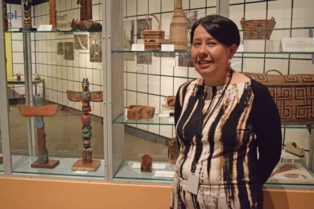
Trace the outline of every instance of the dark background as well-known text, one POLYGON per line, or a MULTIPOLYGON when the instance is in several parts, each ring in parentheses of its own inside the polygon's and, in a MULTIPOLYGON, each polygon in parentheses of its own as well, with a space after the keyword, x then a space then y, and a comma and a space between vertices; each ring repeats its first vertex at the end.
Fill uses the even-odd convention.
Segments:
MULTIPOLYGON (((4 0, 4 2, 11 4, 21 4, 21 0, 4 0)), ((40 4, 44 2, 48 2, 48 0, 32 0, 32 5, 35 5, 40 4)))

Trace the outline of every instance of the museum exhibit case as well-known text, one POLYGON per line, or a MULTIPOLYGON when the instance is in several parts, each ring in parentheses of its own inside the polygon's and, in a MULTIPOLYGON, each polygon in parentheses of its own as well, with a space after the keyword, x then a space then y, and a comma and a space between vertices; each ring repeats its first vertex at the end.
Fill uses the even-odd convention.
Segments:
POLYGON ((167 1, 161 0, 123 0, 109 2, 110 8, 105 8, 100 1, 92 1, 94 22, 89 22, 89 17, 80 18, 80 5, 73 1, 56 1, 57 23, 50 31, 33 30, 33 27, 48 24, 50 15, 50 1, 32 6, 32 28, 26 29, 21 22, 11 18, 15 12, 22 18, 21 4, 8 4, 8 30, 3 33, 6 43, 6 92, 5 96, 8 100, 8 125, 5 118, 1 118, 1 126, 2 138, 10 138, 9 142, 2 140, 2 148, 4 157, 8 156, 0 168, 14 174, 41 175, 72 177, 95 177, 115 182, 161 184, 171 185, 174 174, 174 165, 177 154, 176 150, 173 112, 175 95, 179 86, 185 82, 198 77, 190 61, 189 31, 192 23, 198 18, 210 14, 217 13, 228 16, 237 24, 241 32, 241 44, 232 62, 232 67, 237 71, 246 73, 263 83, 263 78, 271 80, 272 76, 279 76, 283 81, 269 86, 276 101, 282 117, 282 133, 283 137, 282 158, 266 186, 290 186, 306 188, 312 188, 314 182, 313 175, 313 113, 312 92, 313 48, 307 49, 304 43, 311 43, 312 39, 306 39, 313 36, 311 18, 303 17, 304 13, 311 15, 311 10, 314 6, 311 1, 266 1, 252 0, 208 1, 186 0, 167 1), (187 33, 183 38, 174 33, 178 30, 187 33), (179 21, 184 28, 174 30, 179 21), (3 123, 9 126, 9 132, 4 131, 3 123), (85 165, 93 161, 97 163, 91 167, 85 165), (176 49, 178 41, 184 45, 176 49), (282 99, 281 94, 288 97, 287 101, 282 99), (96 22, 102 24, 102 31, 98 31, 100 26, 96 22), (290 85, 289 80, 295 81, 295 85, 290 85), (285 39, 291 37, 300 39, 285 39))
POLYGON ((116 74, 111 79, 115 79, 112 86, 112 135, 110 143, 112 147, 112 177, 115 181, 159 183, 171 183, 174 175, 174 167, 171 157, 175 156, 171 146, 175 137, 172 98, 180 85, 187 81, 199 77, 191 64, 189 48, 179 49, 170 45, 176 43, 171 40, 171 32, 173 17, 177 11, 183 9, 187 19, 186 30, 190 31, 190 25, 198 18, 209 14, 218 13, 229 16, 237 25, 241 33, 241 44, 232 62, 233 69, 242 72, 267 85, 275 100, 281 116, 283 141, 282 154, 280 161, 266 185, 270 187, 303 185, 307 188, 312 188, 314 182, 313 173, 313 106, 312 99, 313 66, 312 55, 313 49, 309 49, 295 40, 309 42, 313 41, 312 29, 313 25, 308 18, 302 18, 304 13, 309 13, 314 4, 308 1, 242 1, 238 0, 222 1, 195 1, 191 0, 175 1, 133 1, 123 1, 123 42, 119 48, 113 44, 112 51, 112 60, 123 60, 123 72, 115 72, 121 67, 121 63, 112 63, 111 72, 116 74), (146 39, 145 33, 156 30, 165 31, 162 39, 157 36, 146 39), (147 49, 147 44, 163 42, 160 47, 147 49), (131 143, 137 143, 136 148, 130 149, 131 143), (123 101, 114 94, 124 95, 123 101), (123 83, 123 87, 117 87, 117 83, 123 83), (154 14, 159 19, 152 18, 150 14, 154 14), (289 38, 287 43, 284 38, 289 38))
MULTIPOLYGON (((276 85, 268 86, 276 100, 283 120, 282 129, 283 141, 282 158, 265 186, 265 208, 307 208, 306 200, 313 200, 313 113, 312 92, 313 49, 305 47, 312 44, 312 19, 313 2, 308 0, 293 1, 233 0, 218 1, 212 0, 131 0, 81 1, 85 3, 92 2, 92 20, 102 24, 102 32, 90 27, 96 22, 89 22, 89 12, 81 17, 80 5, 75 1, 56 0, 56 23, 48 17, 54 16, 50 6, 52 1, 45 1, 32 6, 32 27, 49 24, 52 31, 22 30, 22 13, 21 4, 7 4, 8 32, 0 26, 1 38, 6 41, 4 54, 0 51, 0 64, 5 71, 0 71, 0 96, 7 99, 0 100, 1 131, 3 162, 0 166, 0 181, 4 195, 0 197, 2 204, 11 205, 10 197, 26 198, 36 206, 51 201, 50 192, 57 201, 47 207, 68 204, 79 209, 83 204, 76 199, 85 196, 85 204, 114 205, 124 209, 133 204, 135 208, 145 208, 152 202, 159 202, 151 208, 168 207, 176 157, 176 149, 173 112, 175 94, 180 85, 199 76, 191 65, 188 34, 175 40, 188 46, 183 49, 175 49, 171 31, 179 20, 172 17, 179 15, 184 27, 181 31, 189 31, 192 22, 207 14, 218 13, 229 17, 236 22, 240 30, 242 42, 232 62, 233 70, 248 74, 263 83, 266 79, 276 81, 276 85), (75 170, 77 161, 83 165, 91 159, 98 161, 96 170, 75 170), (31 167, 37 161, 46 161, 47 157, 60 163, 52 168, 31 167), (18 188, 31 188, 28 195, 18 188), (287 101, 278 93, 282 87, 287 101), (129 204, 125 206, 123 201, 116 202, 123 197, 129 204), (41 199, 37 199, 37 191, 42 192, 41 199), (290 87, 289 80, 295 82, 290 87), (69 200, 64 203, 64 196, 69 200), (292 37, 301 39, 284 39, 292 37)), ((0 50, 5 45, 0 43, 0 50)))
POLYGON ((9 15, 7 30, 3 32, 5 39, 6 71, 6 85, 9 108, 9 154, 10 160, 5 162, 14 174, 26 174, 89 177, 98 177, 103 179, 105 175, 105 152, 103 118, 104 107, 103 102, 102 41, 101 6, 100 2, 87 2, 84 6, 76 3, 52 0, 29 6, 30 1, 24 1, 20 4, 7 4, 7 11, 9 15), (82 17, 77 13, 93 6, 94 10, 82 17), (58 18, 58 25, 55 23, 58 18))

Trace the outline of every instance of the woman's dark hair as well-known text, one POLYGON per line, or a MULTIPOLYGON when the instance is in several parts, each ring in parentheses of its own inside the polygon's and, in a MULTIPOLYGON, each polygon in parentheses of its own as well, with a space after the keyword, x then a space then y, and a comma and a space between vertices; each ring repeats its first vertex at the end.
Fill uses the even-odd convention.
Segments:
POLYGON ((191 29, 190 38, 191 36, 191 43, 192 45, 195 30, 198 25, 199 25, 203 26, 208 33, 215 39, 222 44, 227 45, 225 46, 230 46, 235 43, 238 47, 240 43, 240 36, 239 31, 237 26, 233 21, 228 18, 218 15, 209 15, 204 17, 197 20, 193 25, 191 29))

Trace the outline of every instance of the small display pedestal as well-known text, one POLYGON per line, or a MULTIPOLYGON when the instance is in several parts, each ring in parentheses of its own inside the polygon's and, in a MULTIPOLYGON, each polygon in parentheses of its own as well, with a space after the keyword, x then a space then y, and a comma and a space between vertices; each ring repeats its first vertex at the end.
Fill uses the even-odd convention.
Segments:
POLYGON ((101 164, 99 160, 92 160, 92 162, 90 163, 83 163, 83 161, 82 160, 78 160, 73 164, 72 169, 74 171, 91 171, 93 172, 97 170, 100 165, 101 164))
POLYGON ((35 161, 31 164, 32 169, 33 168, 46 168, 51 169, 55 167, 59 164, 59 160, 49 160, 48 163, 44 164, 39 163, 39 161, 37 160, 35 161))

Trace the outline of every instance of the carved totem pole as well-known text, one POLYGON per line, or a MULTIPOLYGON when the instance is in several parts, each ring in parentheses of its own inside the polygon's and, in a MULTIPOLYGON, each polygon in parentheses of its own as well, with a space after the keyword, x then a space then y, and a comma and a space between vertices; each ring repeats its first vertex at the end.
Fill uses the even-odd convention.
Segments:
POLYGON ((32 23, 31 10, 31 6, 32 0, 22 0, 23 17, 23 26, 22 30, 32 30, 32 23))
POLYGON ((82 102, 82 114, 81 119, 82 125, 81 129, 82 133, 83 145, 82 156, 82 160, 78 160, 72 167, 72 170, 95 171, 96 171, 100 164, 99 160, 92 160, 92 154, 91 139, 92 135, 91 118, 89 114, 91 110, 90 101, 97 102, 103 102, 103 92, 99 91, 89 92, 89 82, 87 78, 84 78, 82 82, 82 91, 80 92, 66 90, 68 100, 76 102, 82 102))
POLYGON ((46 137, 44 119, 43 117, 50 117, 55 115, 57 111, 58 106, 57 104, 43 105, 42 100, 40 96, 34 96, 34 105, 36 106, 20 105, 18 107, 19 111, 22 116, 27 117, 35 117, 35 126, 37 129, 37 135, 38 155, 38 159, 30 165, 32 166, 30 167, 39 168, 53 168, 59 164, 59 160, 49 160, 48 153, 48 151, 46 147, 46 137))

